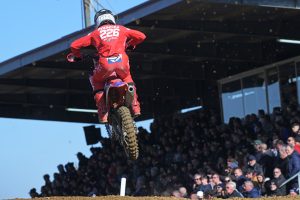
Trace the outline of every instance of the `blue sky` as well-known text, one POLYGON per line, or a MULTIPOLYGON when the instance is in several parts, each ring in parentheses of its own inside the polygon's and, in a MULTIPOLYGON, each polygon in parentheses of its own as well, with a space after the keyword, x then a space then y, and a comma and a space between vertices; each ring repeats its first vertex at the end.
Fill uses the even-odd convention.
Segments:
MULTIPOLYGON (((0 199, 15 198, 29 198, 28 192, 32 187, 36 187, 39 192, 43 182, 42 175, 49 173, 52 179, 53 173, 57 171, 56 165, 71 162, 77 163, 76 153, 80 151, 89 156, 91 146, 87 146, 84 137, 83 126, 87 126, 92 124, 69 123, 32 120, 27 120, 0 118, 0 156, 1 160, 0 171, 0 199)), ((1 27, 0 38, 0 62, 4 61, 18 55, 60 38, 71 33, 82 29, 81 0, 24 0, 22 1, 1 1, 0 14, 0 23, 1 27)), ((132 0, 128 1, 120 0, 106 0, 99 3, 111 10, 116 14, 145 1, 146 0, 132 0)), ((148 128, 149 122, 145 122, 137 124, 148 128)), ((101 132, 105 132, 103 128, 101 132)))

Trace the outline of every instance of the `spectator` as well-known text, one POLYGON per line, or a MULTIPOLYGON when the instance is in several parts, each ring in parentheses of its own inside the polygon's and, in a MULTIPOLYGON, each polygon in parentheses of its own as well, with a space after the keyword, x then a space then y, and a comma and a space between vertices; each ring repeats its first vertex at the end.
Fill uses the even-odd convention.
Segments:
POLYGON ((236 159, 230 158, 228 159, 227 160, 227 168, 225 170, 226 174, 229 176, 233 175, 233 172, 235 168, 238 168, 238 161, 234 160, 236 159))
POLYGON ((45 186, 51 188, 51 183, 49 174, 45 174, 43 177, 45 182, 45 186))
POLYGON ((172 197, 179 198, 181 198, 181 194, 178 190, 174 190, 172 193, 172 197))
POLYGON ((202 184, 201 175, 199 174, 195 174, 194 177, 194 182, 192 188, 193 188, 193 192, 195 193, 200 190, 200 188, 202 184))
MULTIPOLYGON (((289 158, 288 167, 288 176, 289 178, 296 174, 296 173, 300 171, 300 159, 299 154, 295 151, 293 146, 289 145, 287 145, 286 150, 286 152, 289 158)), ((292 183, 293 188, 294 187, 298 187, 298 184, 296 179, 296 177, 292 183)))
POLYGON ((224 177, 225 184, 226 183, 233 181, 231 180, 233 179, 229 176, 228 176, 224 177))
POLYGON ((289 164, 288 155, 286 151, 287 146, 285 145, 283 145, 279 150, 279 157, 275 162, 275 166, 277 166, 281 171, 284 177, 288 177, 289 169, 289 164))
POLYGON ((245 198, 259 198, 261 196, 259 191, 257 191, 259 190, 255 188, 252 182, 253 181, 245 181, 244 185, 243 186, 244 190, 243 193, 242 193, 245 198))
POLYGON ((273 151, 270 149, 268 149, 267 144, 263 143, 259 146, 261 147, 262 155, 259 164, 262 166, 264 174, 267 177, 271 177, 272 175, 272 169, 274 168, 274 164, 275 158, 273 151))
POLYGON ((293 188, 295 189, 290 189, 289 195, 295 197, 299 194, 299 189, 297 188, 293 188))
POLYGON ((241 192, 243 189, 244 182, 248 180, 243 174, 242 170, 240 168, 236 168, 234 171, 235 180, 237 184, 236 183, 236 188, 241 192))
POLYGON ((259 161, 260 160, 262 155, 261 146, 260 146, 262 143, 262 141, 258 139, 259 140, 254 140, 253 144, 254 146, 255 151, 256 151, 255 155, 256 159, 254 159, 259 161))
POLYGON ((247 161, 248 159, 248 162, 243 171, 245 172, 249 170, 252 170, 255 174, 262 173, 263 173, 263 170, 261 165, 256 162, 256 157, 252 155, 249 155, 247 161))
POLYGON ((295 145, 295 141, 294 137, 288 137, 287 142, 287 144, 294 147, 295 145))
POLYGON ((32 188, 29 193, 29 194, 31 198, 35 198, 39 197, 39 195, 36 191, 36 188, 32 188))
POLYGON ((220 179, 220 175, 216 173, 215 172, 212 176, 213 189, 214 197, 220 197, 222 196, 222 192, 224 188, 225 190, 225 185, 220 179))
POLYGON ((268 195, 269 196, 282 196, 279 191, 278 188, 279 190, 279 186, 277 182, 275 181, 271 181, 270 185, 270 189, 268 195))
POLYGON ((206 176, 202 176, 201 181, 202 183, 199 188, 198 191, 203 191, 205 193, 212 191, 212 189, 213 189, 211 184, 208 183, 208 177, 206 176))
POLYGON ((289 158, 289 172, 288 176, 290 177, 294 175, 298 172, 300 171, 300 161, 299 154, 295 151, 293 146, 289 145, 287 145, 286 148, 286 152, 289 158))
POLYGON ((63 165, 61 164, 60 163, 57 167, 60 177, 63 179, 65 178, 67 174, 65 170, 63 165))
POLYGON ((188 198, 188 196, 187 189, 184 187, 180 187, 179 190, 181 199, 182 198, 188 198))
MULTIPOLYGON (((280 187, 286 180, 284 176, 282 174, 280 168, 275 168, 273 171, 273 175, 274 177, 271 182, 277 183, 276 184, 276 196, 282 196, 286 195, 286 185, 285 185, 281 187, 280 187)), ((274 189, 273 191, 275 191, 274 189)))
MULTIPOLYGON (((212 184, 216 186, 223 180, 227 185, 231 180, 236 181, 236 188, 250 195, 250 191, 244 191, 242 185, 249 180, 244 176, 240 166, 249 168, 250 173, 253 167, 243 165, 248 154, 255 155, 250 141, 260 138, 254 143, 258 145, 257 153, 261 154, 260 160, 256 156, 256 163, 261 164, 264 172, 256 173, 257 186, 262 195, 271 194, 271 187, 267 177, 273 178, 274 167, 281 169, 283 177, 288 177, 289 171, 288 156, 284 142, 279 139, 281 135, 279 133, 282 127, 286 128, 285 120, 289 121, 288 116, 281 115, 282 124, 277 124, 271 133, 265 133, 256 117, 252 115, 244 119, 234 118, 229 125, 220 123, 213 112, 204 109, 199 112, 169 116, 162 116, 156 118, 151 126, 151 134, 141 130, 138 135, 140 150, 139 162, 132 162, 127 159, 122 148, 118 143, 107 138, 101 138, 102 147, 96 147, 91 150, 92 154, 89 158, 83 155, 78 155, 78 169, 71 163, 64 165, 65 170, 58 169, 59 172, 54 174, 53 181, 45 181, 45 185, 41 187, 41 192, 40 196, 44 197, 58 195, 86 196, 97 193, 97 195, 115 195, 119 193, 119 179, 126 174, 127 180, 126 194, 134 196, 147 195, 153 195, 157 196, 164 195, 171 196, 174 190, 178 190, 182 187, 186 187, 187 191, 191 191, 190 197, 197 198, 196 191, 204 191, 204 198, 216 196, 225 198, 223 186, 212 191, 212 184), (195 179, 194 174, 198 174, 201 179, 192 181, 200 186, 194 191, 191 179, 195 179), (268 148, 266 144, 273 144, 272 149, 268 148), (255 126, 257 130, 254 135, 253 131, 255 126), (208 176, 212 178, 208 184, 208 176), (218 175, 218 181, 213 176, 218 175), (81 162, 83 156, 85 161, 81 162)), ((246 173, 248 177, 255 181, 255 174, 246 173)), ((264 118, 267 114, 262 114, 260 119, 264 118)), ((281 189, 276 188, 277 192, 281 189)))
POLYGON ((227 183, 226 184, 226 191, 224 196, 222 197, 225 198, 232 198, 239 197, 243 197, 243 196, 236 188, 236 183, 231 181, 227 183))
POLYGON ((297 122, 293 122, 291 125, 291 127, 293 134, 293 136, 300 135, 300 126, 299 122, 295 121, 297 122))
POLYGON ((294 149, 299 155, 300 153, 300 135, 297 135, 295 138, 295 144, 294 149))
POLYGON ((255 184, 257 182, 257 178, 256 175, 253 170, 249 169, 248 169, 245 174, 245 177, 249 180, 250 180, 255 184))
POLYGON ((267 195, 268 187, 269 189, 268 184, 269 179, 270 178, 266 179, 263 174, 257 174, 257 185, 262 196, 263 196, 267 195))
POLYGON ((279 158, 279 153, 280 149, 286 144, 282 141, 283 140, 277 139, 273 141, 273 143, 275 147, 276 151, 274 153, 277 158, 279 158))
POLYGON ((215 188, 215 187, 219 186, 223 188, 225 188, 225 186, 223 182, 221 181, 220 176, 219 174, 215 173, 213 174, 212 175, 212 180, 214 190, 215 188))
POLYGON ((79 153, 78 151, 77 156, 79 163, 79 168, 84 167, 88 164, 88 160, 80 151, 79 153))

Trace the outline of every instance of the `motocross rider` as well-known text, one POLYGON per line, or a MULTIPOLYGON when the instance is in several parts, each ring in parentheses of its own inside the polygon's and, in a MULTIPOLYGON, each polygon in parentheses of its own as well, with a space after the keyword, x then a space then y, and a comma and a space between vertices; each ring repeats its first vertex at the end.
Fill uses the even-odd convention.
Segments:
POLYGON ((104 94, 104 90, 103 92, 105 81, 113 74, 115 74, 125 82, 134 86, 134 99, 132 105, 132 109, 134 117, 141 115, 140 104, 137 98, 136 90, 130 71, 129 59, 125 51, 127 47, 134 49, 139 43, 143 42, 146 37, 142 32, 124 27, 124 26, 116 24, 115 18, 110 10, 102 9, 96 13, 94 19, 96 29, 87 35, 76 40, 71 45, 71 52, 67 57, 69 61, 73 62, 81 60, 82 58, 80 51, 81 48, 92 45, 98 50, 99 61, 95 66, 92 74, 89 79, 93 89, 94 97, 98 111, 99 123, 107 123, 108 110, 106 108, 104 94))

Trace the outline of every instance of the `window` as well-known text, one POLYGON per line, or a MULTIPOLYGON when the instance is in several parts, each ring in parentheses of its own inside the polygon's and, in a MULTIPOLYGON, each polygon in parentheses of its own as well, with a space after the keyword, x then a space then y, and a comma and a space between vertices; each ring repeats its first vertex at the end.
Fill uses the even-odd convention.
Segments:
POLYGON ((242 80, 243 82, 243 89, 244 105, 245 115, 255 113, 253 114, 257 114, 258 110, 262 110, 267 111, 266 94, 266 86, 265 82, 264 73, 260 73, 255 75, 243 78, 242 80))
POLYGON ((223 115, 224 122, 228 122, 231 116, 232 117, 243 117, 244 115, 243 102, 243 96, 241 88, 241 82, 242 81, 238 80, 236 81, 235 81, 228 83, 222 85, 222 95, 223 115))

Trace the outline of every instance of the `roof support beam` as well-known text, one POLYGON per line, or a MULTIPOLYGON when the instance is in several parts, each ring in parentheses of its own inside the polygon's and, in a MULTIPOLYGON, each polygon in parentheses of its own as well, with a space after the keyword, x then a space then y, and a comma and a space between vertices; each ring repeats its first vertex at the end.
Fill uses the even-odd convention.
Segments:
MULTIPOLYGON (((30 79, 26 78, 22 79, 15 79, 1 78, 0 81, 0 85, 13 86, 19 86, 24 88, 24 93, 26 88, 27 89, 40 89, 42 93, 52 93, 51 91, 56 91, 54 93, 58 93, 58 91, 65 90, 69 93, 91 93, 91 88, 89 84, 88 80, 84 79, 30 79)), ((13 93, 16 91, 11 91, 7 92, 6 90, 2 90, 0 93, 13 93)))
POLYGON ((209 0, 210 2, 219 3, 224 3, 240 5, 249 5, 258 6, 275 7, 286 8, 295 9, 299 9, 300 7, 300 1, 298 0, 209 0))
POLYGON ((161 31, 188 31, 199 34, 201 33, 222 34, 226 34, 230 36, 240 36, 258 38, 263 39, 267 38, 271 39, 275 39, 280 37, 285 38, 291 38, 295 39, 300 38, 298 31, 297 31, 300 27, 299 20, 279 21, 278 20, 274 21, 216 21, 186 20, 140 20, 138 25, 132 23, 130 26, 148 31, 154 30, 158 32, 161 31))
POLYGON ((144 43, 136 52, 132 52, 132 55, 142 53, 146 55, 153 55, 148 57, 149 59, 157 57, 166 56, 170 55, 174 56, 173 60, 179 60, 187 62, 196 61, 215 60, 228 60, 250 62, 258 62, 263 63, 262 50, 262 43, 238 44, 239 43, 234 44, 218 43, 218 42, 207 44, 202 44, 200 40, 199 43, 170 43, 166 44, 152 43, 144 43))

